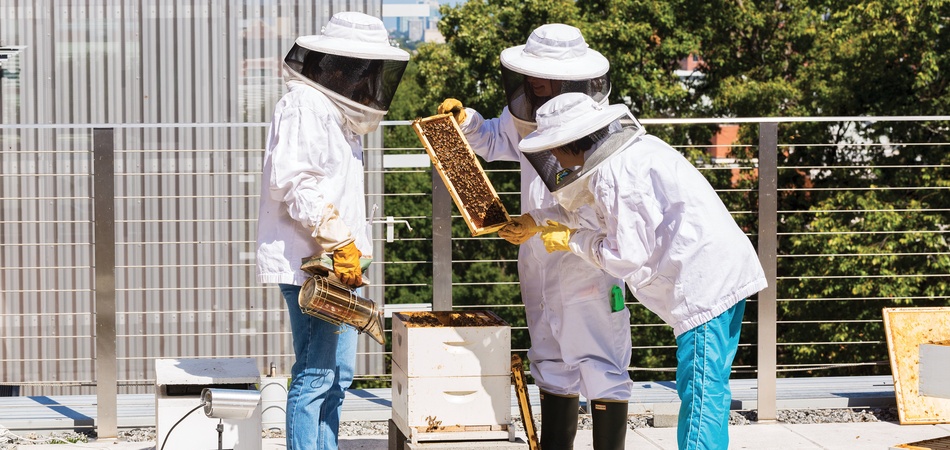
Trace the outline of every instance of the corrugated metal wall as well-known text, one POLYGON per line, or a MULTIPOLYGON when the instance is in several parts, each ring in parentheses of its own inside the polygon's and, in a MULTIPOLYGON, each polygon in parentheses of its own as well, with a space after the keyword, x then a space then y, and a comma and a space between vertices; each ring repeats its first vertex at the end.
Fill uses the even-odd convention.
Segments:
POLYGON ((381 0, 351 1, 32 1, 4 0, 0 6, 0 47, 26 46, 4 63, 0 87, 0 202, 0 326, 0 383, 22 385, 21 395, 94 393, 94 320, 92 128, 116 126, 116 297, 120 393, 149 391, 153 383, 151 360, 158 357, 252 356, 260 359, 262 372, 273 362, 281 373, 289 373, 291 346, 278 289, 258 285, 253 277, 253 251, 261 152, 271 109, 283 91, 279 63, 297 35, 316 33, 333 13, 351 9, 380 16, 381 0))

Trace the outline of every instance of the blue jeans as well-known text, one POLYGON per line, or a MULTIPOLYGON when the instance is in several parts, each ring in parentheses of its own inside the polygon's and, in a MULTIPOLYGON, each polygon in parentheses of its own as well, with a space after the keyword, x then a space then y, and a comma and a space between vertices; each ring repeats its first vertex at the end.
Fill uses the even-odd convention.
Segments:
POLYGON ((677 337, 677 367, 676 384, 681 404, 678 420, 677 436, 679 450, 727 450, 729 441, 728 429, 731 401, 731 392, 729 384, 732 363, 736 354, 746 301, 742 300, 734 306, 707 323, 686 332, 677 337))
POLYGON ((280 288, 288 307, 293 340, 295 359, 286 407, 286 441, 288 450, 335 450, 338 446, 338 435, 341 409, 345 394, 353 379, 358 333, 350 326, 337 326, 318 318, 303 313, 299 307, 298 298, 300 286, 280 284, 280 288))

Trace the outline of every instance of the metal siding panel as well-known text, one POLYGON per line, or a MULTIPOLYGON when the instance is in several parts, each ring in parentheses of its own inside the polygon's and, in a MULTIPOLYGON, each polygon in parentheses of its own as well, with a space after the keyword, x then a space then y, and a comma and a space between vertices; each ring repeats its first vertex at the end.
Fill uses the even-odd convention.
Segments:
MULTIPOLYGON (((51 81, 52 73, 49 62, 50 55, 55 55, 52 36, 44 31, 53 25, 52 17, 53 13, 52 9, 48 7, 43 7, 34 12, 38 14, 34 32, 35 51, 33 53, 34 62, 33 73, 37 74, 34 80, 33 98, 29 98, 23 103, 33 107, 26 119, 27 123, 46 123, 53 118, 47 117, 42 117, 41 112, 52 113, 52 107, 50 100, 53 88, 51 81)), ((36 146, 50 143, 42 138, 46 133, 37 132, 37 140, 31 144, 36 146)))
MULTIPOLYGON (((150 64, 146 66, 146 70, 153 70, 159 73, 160 78, 158 82, 159 90, 155 93, 158 97, 159 108, 158 115, 152 122, 159 123, 173 123, 177 122, 176 111, 177 78, 179 61, 176 57, 177 48, 175 22, 175 2, 159 2, 158 15, 158 23, 159 39, 156 43, 155 60, 149 60, 150 64)), ((159 148, 163 150, 173 150, 175 145, 176 130, 169 128, 161 128, 159 134, 159 148)), ((169 180, 168 186, 174 186, 174 180, 169 180)))
MULTIPOLYGON (((119 14, 122 26, 121 43, 121 56, 115 65, 123 75, 122 85, 123 91, 119 97, 124 107, 121 116, 117 121, 128 123, 139 123, 143 121, 142 115, 141 102, 143 98, 141 62, 143 56, 141 52, 142 20, 142 10, 140 0, 126 0, 120 7, 121 11, 119 14)), ((141 131, 133 133, 129 130, 123 130, 121 134, 125 135, 127 147, 134 142, 138 145, 131 148, 141 148, 141 131)))
MULTIPOLYGON (((159 111, 160 106, 159 89, 159 75, 150 69, 156 66, 154 62, 158 57, 159 26, 160 24, 157 0, 143 0, 142 7, 142 22, 141 42, 137 69, 142 81, 142 89, 141 122, 146 123, 155 123, 160 120, 159 111)), ((149 128, 143 131, 142 149, 151 148, 158 142, 159 129, 149 128)))
MULTIPOLYGON (((141 76, 143 89, 143 105, 142 122, 153 123, 159 120, 158 110, 159 102, 157 95, 158 75, 151 70, 158 53, 159 13, 157 0, 141 0, 141 33, 143 37, 137 68, 141 76)), ((164 352, 166 338, 160 337, 163 330, 162 308, 149 307, 153 305, 162 305, 161 292, 157 289, 160 285, 161 275, 160 270, 154 267, 149 270, 143 269, 139 271, 142 277, 142 297, 137 309, 143 316, 145 331, 141 339, 146 345, 142 346, 146 354, 154 358, 166 356, 164 352)), ((138 194, 142 196, 142 219, 153 218, 154 222, 142 222, 139 241, 143 241, 146 235, 157 241, 161 239, 160 228, 162 224, 157 221, 160 204, 153 196, 157 195, 161 181, 157 175, 145 175, 138 194)), ((154 151, 158 146, 158 130, 151 128, 143 130, 142 157, 144 163, 141 169, 143 173, 154 174, 161 171, 154 151)), ((142 244, 144 250, 137 258, 144 267, 146 254, 155 258, 161 255, 161 246, 154 244, 142 244)), ((147 370, 153 370, 150 363, 147 370)))
POLYGON ((88 13, 91 19, 92 44, 98 51, 90 57, 89 74, 90 81, 88 89, 92 98, 88 105, 89 110, 86 122, 97 123, 104 123, 107 119, 108 112, 112 109, 107 102, 108 98, 107 84, 104 82, 109 54, 113 52, 113 42, 111 38, 113 28, 112 21, 107 19, 106 10, 106 5, 97 2, 88 6, 88 13))
MULTIPOLYGON (((242 68, 246 67, 248 62, 259 59, 262 53, 260 34, 264 28, 264 7, 261 0, 256 1, 252 0, 249 8, 247 8, 247 17, 242 31, 244 34, 244 40, 247 52, 244 56, 242 63, 242 68)), ((244 107, 248 112, 248 116, 250 120, 261 120, 260 104, 249 98, 245 90, 244 100, 243 98, 244 107)), ((243 70, 239 73, 238 84, 243 85, 247 82, 246 70, 243 70)))
MULTIPOLYGON (((217 87, 209 81, 212 74, 209 65, 210 61, 207 44, 211 39, 210 32, 211 16, 208 3, 197 0, 193 6, 197 17, 195 21, 191 47, 194 53, 192 69, 194 80, 191 87, 193 91, 193 107, 195 112, 196 122, 209 122, 213 121, 209 106, 211 97, 216 93, 212 90, 217 87)), ((206 139, 200 140, 198 145, 202 148, 208 148, 208 143, 206 139)), ((204 136, 209 133, 200 133, 204 136)))
MULTIPOLYGON (((158 304, 163 309, 165 324, 163 330, 167 335, 164 357, 194 356, 188 350, 188 346, 184 336, 187 332, 187 317, 181 313, 189 302, 189 293, 179 289, 184 280, 180 279, 174 267, 180 262, 179 256, 180 250, 178 243, 181 239, 178 226, 174 220, 181 217, 178 205, 174 198, 183 195, 183 190, 176 173, 182 169, 177 156, 173 151, 176 144, 173 129, 163 129, 159 155, 163 183, 156 195, 159 200, 161 215, 156 219, 162 221, 161 260, 153 262, 161 274, 158 286, 161 291, 161 299, 158 304)), ((174 109, 163 110, 163 120, 174 122, 174 109)), ((168 90, 170 100, 167 105, 174 106, 174 90, 168 90)), ((162 20, 168 25, 173 22, 166 17, 162 20)), ((166 59, 170 60, 175 59, 173 55, 166 54, 166 59)), ((172 71, 177 72, 175 60, 172 71)))
POLYGON ((85 15, 85 8, 76 2, 62 6, 58 15, 63 24, 69 24, 69 27, 58 27, 59 30, 66 30, 57 41, 59 53, 53 54, 53 79, 58 93, 53 100, 59 104, 55 107, 58 113, 55 119, 55 123, 82 123, 82 110, 88 102, 88 75, 86 71, 86 63, 89 53, 89 44, 87 34, 89 27, 88 19, 85 15), (61 73, 70 73, 71 77, 57 76, 61 73))
MULTIPOLYGON (((117 218, 119 245, 116 262, 124 265, 117 280, 122 337, 118 343, 124 379, 140 379, 151 370, 141 359, 147 355, 192 351, 207 355, 216 354, 214 332, 224 333, 217 342, 239 352, 271 356, 288 371, 291 360, 282 301, 276 289, 255 285, 252 264, 240 256, 253 251, 254 217, 228 221, 256 211, 257 182, 246 180, 259 178, 259 152, 245 152, 225 158, 207 152, 191 159, 187 148, 263 147, 265 126, 243 129, 187 130, 177 134, 173 129, 125 130, 118 141, 117 218), (165 322, 170 333, 195 332, 196 323, 178 324, 175 302, 180 310, 191 311, 218 306, 216 328, 200 328, 202 335, 173 338, 174 344, 166 348, 155 334, 165 322), (125 150, 147 147, 176 150, 177 154, 153 154, 156 167, 171 158, 172 170, 155 178, 137 174, 148 166, 143 155, 120 154, 125 150), (226 201, 210 198, 161 199, 169 195, 214 195, 246 188, 246 193, 226 201), (132 234, 159 243, 167 237, 184 243, 168 251, 167 245, 129 242, 132 234), (164 222, 175 211, 183 221, 166 228, 164 222), (171 306, 164 317, 146 312, 171 306), (252 339, 248 330, 268 337, 264 340, 252 339), (160 224, 139 223, 146 216, 160 224), (172 175, 177 170, 192 171, 186 175, 172 175), (238 147, 238 136, 248 136, 238 147), (154 292, 172 287, 172 292, 154 292)), ((237 84, 217 80, 237 80, 238 54, 243 42, 234 35, 236 20, 228 5, 218 6, 221 15, 205 20, 182 20, 182 15, 157 10, 155 4, 127 1, 101 5, 88 1, 56 6, 56 19, 30 19, 20 29, 39 38, 30 45, 33 55, 23 58, 38 78, 24 83, 23 106, 30 123, 108 121, 125 122, 228 121, 236 114, 237 84), (206 41, 210 44, 175 54, 176 45, 169 45, 167 38, 206 41), (214 59, 222 62, 211 70, 199 71, 197 62, 214 59), (165 76, 189 68, 196 76, 192 79, 165 76), (223 42, 227 51, 212 51, 215 38, 223 42), (195 99, 217 102, 212 106, 189 105, 195 99), (93 24, 92 28, 76 29, 71 23, 93 24), (122 87, 122 95, 111 95, 115 86, 122 87), (84 45, 89 51, 68 53, 84 45)), ((16 274, 14 282, 39 295, 60 317, 49 325, 60 338, 43 344, 36 339, 21 339, 25 345, 49 345, 42 348, 58 365, 78 368, 71 377, 79 377, 92 354, 89 339, 62 340, 66 336, 91 335, 88 315, 81 323, 77 318, 92 309, 89 288, 89 249, 81 243, 90 232, 88 215, 58 199, 43 205, 36 195, 79 198, 90 195, 80 178, 84 163, 79 154, 69 154, 65 160, 47 161, 53 173, 65 174, 63 181, 22 179, 25 209, 35 222, 18 225, 23 236, 36 239, 57 232, 76 244, 5 250, 3 256, 45 268, 63 262, 75 267, 71 272, 16 274), (37 288, 44 283, 70 293, 51 297, 37 288)), ((20 134, 20 148, 85 149, 82 136, 27 129, 20 134)), ((285 33, 263 41, 247 57, 279 59, 295 36, 285 33)), ((13 323, 37 315, 37 302, 22 302, 13 323)), ((316 21, 317 11, 309 2, 304 7, 303 23, 324 23, 329 11, 316 21)), ((266 8, 268 18, 295 9, 292 3, 266 8)), ((21 365, 18 373, 36 374, 37 360, 21 365)), ((266 102, 258 108, 262 122, 268 118, 273 105, 266 102)), ((40 350, 24 348, 23 354, 39 354, 40 350)), ((36 168, 36 158, 25 165, 36 168)))
MULTIPOLYGON (((125 96, 120 94, 128 89, 121 70, 123 57, 124 39, 122 32, 123 23, 121 14, 122 10, 117 4, 118 0, 110 0, 106 5, 101 7, 107 45, 107 51, 104 55, 99 69, 101 73, 96 77, 98 89, 102 92, 102 101, 101 122, 110 122, 115 123, 120 122, 124 119, 123 115, 122 100, 125 96)), ((117 131, 117 144, 122 145, 121 137, 123 133, 117 131)))
MULTIPOLYGON (((190 6, 190 0, 177 0, 174 19, 175 35, 176 40, 174 54, 176 61, 176 75, 175 96, 176 101, 174 117, 169 122, 182 123, 191 123, 195 121, 192 105, 195 99, 190 96, 190 87, 194 81, 194 71, 193 61, 194 43, 192 39, 192 33, 194 18, 193 10, 190 6)), ((193 148, 195 132, 193 127, 175 128, 175 140, 169 150, 181 150, 193 148)))
MULTIPOLYGON (((45 94, 51 87, 48 80, 49 75, 44 58, 48 56, 52 49, 50 36, 43 30, 49 30, 52 25, 50 18, 51 12, 48 7, 39 7, 35 11, 32 6, 27 6, 27 24, 25 34, 29 37, 22 43, 32 50, 27 52, 27 56, 22 72, 36 74, 31 82, 24 87, 25 97, 21 101, 24 123, 44 123, 47 119, 39 117, 39 111, 49 111, 49 105, 45 104, 47 98, 45 94)), ((38 140, 39 132, 27 133, 28 139, 35 135, 37 140, 24 142, 24 144, 35 146, 38 140)))
POLYGON ((133 279, 131 266, 134 258, 133 247, 128 240, 134 225, 129 220, 142 210, 135 206, 140 203, 128 200, 129 194, 133 189, 134 184, 142 179, 126 176, 132 168, 141 168, 140 154, 127 151, 133 135, 138 135, 127 130, 118 130, 116 142, 126 143, 116 150, 116 236, 116 271, 117 275, 116 286, 117 309, 120 315, 117 319, 119 324, 116 355, 120 358, 118 376, 120 384, 127 380, 136 378, 136 370, 141 364, 141 360, 131 359, 134 349, 144 348, 144 346, 136 346, 135 341, 142 333, 140 326, 140 316, 136 314, 135 300, 131 292, 127 289, 129 280, 133 279))
MULTIPOLYGON (((237 122, 244 121, 237 91, 238 62, 241 58, 240 48, 243 44, 237 37, 239 27, 238 23, 245 14, 246 5, 235 2, 236 6, 233 10, 230 2, 225 2, 224 11, 226 18, 224 25, 225 29, 220 34, 227 37, 227 45, 221 47, 228 50, 220 52, 220 56, 217 60, 220 67, 228 68, 222 75, 226 77, 220 82, 228 86, 230 90, 227 99, 218 99, 218 107, 230 112, 232 116, 231 121, 237 122)), ((248 128, 231 128, 228 133, 232 145, 236 148, 246 148, 245 138, 248 128)))

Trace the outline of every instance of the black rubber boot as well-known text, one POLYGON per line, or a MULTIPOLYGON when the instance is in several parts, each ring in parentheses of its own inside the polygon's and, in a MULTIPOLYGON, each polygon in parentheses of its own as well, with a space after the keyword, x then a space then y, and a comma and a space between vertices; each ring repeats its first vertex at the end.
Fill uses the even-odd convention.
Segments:
POLYGON ((628 407, 628 401, 600 400, 591 400, 590 405, 593 427, 592 433, 594 450, 623 450, 625 445, 625 437, 627 429, 628 407))
POLYGON ((562 396, 540 391, 541 421, 540 446, 542 450, 572 450, 578 424, 579 396, 562 396))

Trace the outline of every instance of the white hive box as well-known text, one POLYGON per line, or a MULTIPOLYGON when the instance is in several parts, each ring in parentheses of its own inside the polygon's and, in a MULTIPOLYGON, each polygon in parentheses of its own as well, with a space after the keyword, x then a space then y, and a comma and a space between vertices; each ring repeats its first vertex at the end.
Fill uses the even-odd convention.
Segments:
POLYGON ((496 315, 487 311, 468 311, 464 312, 402 312, 393 314, 393 384, 392 389, 393 421, 403 434, 413 442, 439 440, 484 440, 501 439, 514 440, 514 428, 511 421, 510 327, 496 315))
POLYGON ((237 450, 260 450, 262 446, 262 427, 261 404, 257 405, 250 418, 240 420, 208 418, 201 407, 189 414, 191 410, 202 404, 200 393, 203 388, 220 388, 246 390, 255 390, 261 375, 253 358, 222 358, 218 359, 155 359, 156 391, 156 448, 199 450, 218 450, 218 437, 217 426, 220 420, 224 428, 221 435, 223 448, 237 450))

